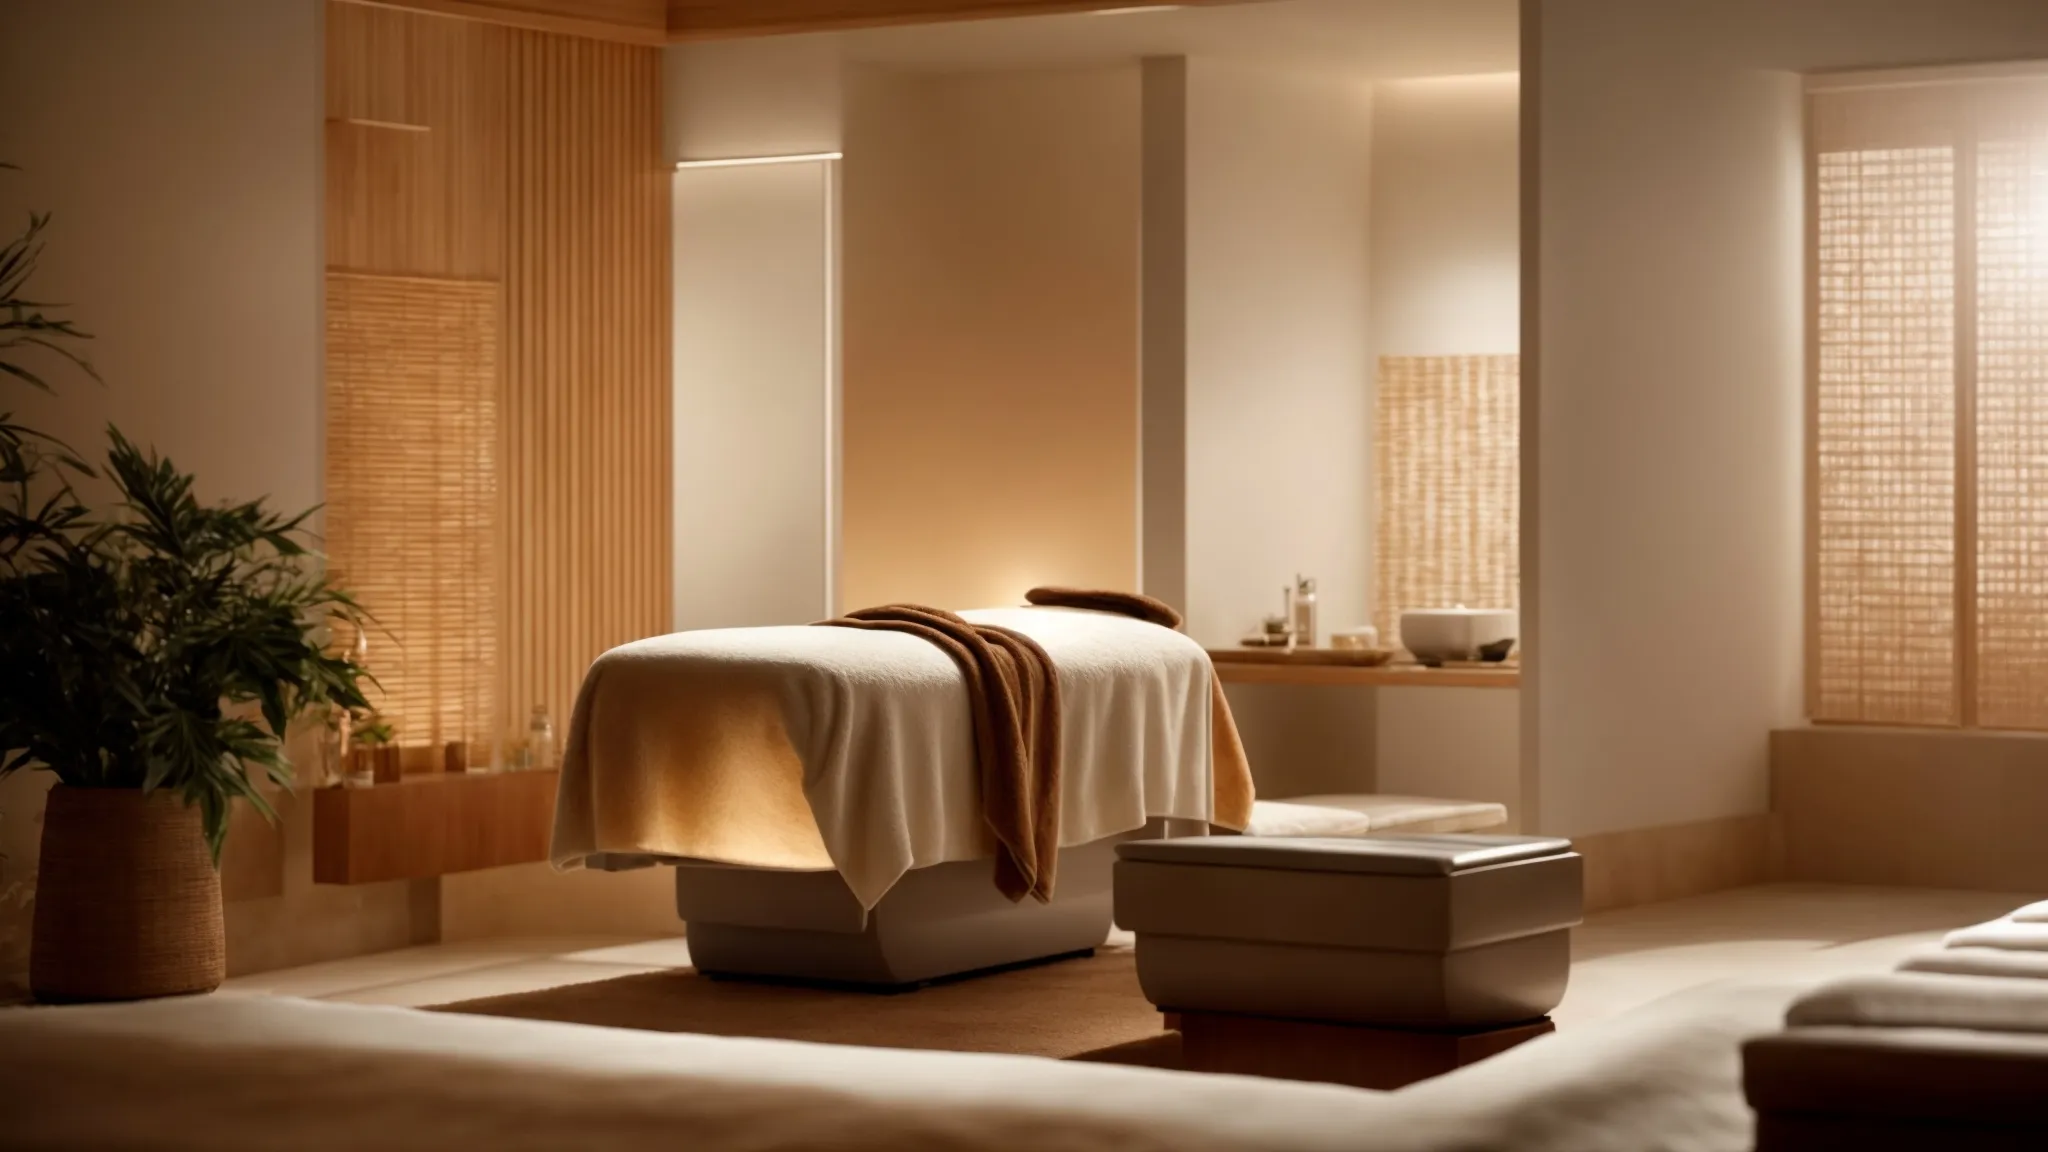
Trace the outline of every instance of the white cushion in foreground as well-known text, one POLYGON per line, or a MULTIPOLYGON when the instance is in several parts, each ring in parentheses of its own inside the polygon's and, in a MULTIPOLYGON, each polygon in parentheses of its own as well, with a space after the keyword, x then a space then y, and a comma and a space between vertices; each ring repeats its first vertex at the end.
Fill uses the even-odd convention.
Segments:
POLYGON ((1776 1026, 1797 985, 1704 988, 1582 1029, 1536 1040, 1487 1061, 1396 1093, 1012 1056, 903 1051, 661 1033, 220 994, 130 1005, 0 1011, 0 1146, 204 1150, 273 1148, 434 1152, 450 1148, 602 1148, 610 1152, 737 1152, 826 1147, 847 1152, 1448 1152, 1482 1147, 1534 1152, 1748 1152, 1752 1124, 1737 1083, 1736 1045, 1776 1026))

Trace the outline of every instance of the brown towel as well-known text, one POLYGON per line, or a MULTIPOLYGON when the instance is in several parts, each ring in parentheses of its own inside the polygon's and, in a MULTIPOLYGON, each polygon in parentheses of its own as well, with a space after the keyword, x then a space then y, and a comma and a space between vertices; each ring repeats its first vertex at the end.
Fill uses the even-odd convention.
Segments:
POLYGON ((1061 811, 1061 710, 1057 676, 1049 655, 1033 640, 1011 629, 971 623, 943 609, 911 605, 891 605, 859 610, 820 624, 901 632, 922 638, 944 650, 960 668, 967 685, 975 737, 984 821, 999 844, 994 878, 1000 891, 1013 902, 1029 895, 1041 902, 1049 902, 1055 887, 1061 811))
MULTIPOLYGON (((1212 669, 1212 776, 1214 823, 1241 832, 1250 822, 1255 791, 1248 760, 1224 692, 1212 669)), ((1042 586, 1026 592, 1026 601, 1034 606, 1076 608, 1128 616, 1178 630, 1183 622, 1178 611, 1161 601, 1141 594, 1042 586)))

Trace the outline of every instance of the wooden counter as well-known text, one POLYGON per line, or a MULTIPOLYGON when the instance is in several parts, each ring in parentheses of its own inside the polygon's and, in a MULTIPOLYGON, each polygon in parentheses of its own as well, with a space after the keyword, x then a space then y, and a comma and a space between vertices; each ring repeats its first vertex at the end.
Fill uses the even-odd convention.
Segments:
POLYGON ((357 788, 331 787, 314 791, 314 880, 320 884, 356 884, 431 877, 456 872, 547 860, 559 772, 552 769, 475 775, 439 773, 408 775, 402 781, 357 788))
POLYGON ((1331 685, 1380 687, 1519 688, 1519 666, 1517 662, 1500 665, 1432 668, 1412 663, 1396 663, 1378 666, 1340 665, 1273 661, 1272 653, 1255 649, 1209 649, 1209 654, 1223 683, 1331 685))

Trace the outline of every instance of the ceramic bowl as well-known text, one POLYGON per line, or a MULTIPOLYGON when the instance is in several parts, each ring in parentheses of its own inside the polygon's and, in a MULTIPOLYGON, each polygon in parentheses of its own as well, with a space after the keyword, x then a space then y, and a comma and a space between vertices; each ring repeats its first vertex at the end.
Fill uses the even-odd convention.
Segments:
POLYGON ((1503 609, 1475 609, 1459 606, 1452 608, 1404 610, 1400 620, 1400 642, 1418 662, 1431 665, 1449 661, 1477 660, 1482 657, 1481 649, 1515 639, 1519 615, 1515 611, 1503 609))

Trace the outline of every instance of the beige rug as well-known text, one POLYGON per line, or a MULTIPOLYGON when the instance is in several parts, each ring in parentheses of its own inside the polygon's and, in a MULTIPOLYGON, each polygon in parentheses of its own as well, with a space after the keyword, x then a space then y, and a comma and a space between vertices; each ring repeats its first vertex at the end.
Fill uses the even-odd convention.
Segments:
POLYGON ((1135 975, 1134 952, 1128 946, 1098 950, 1097 954, 938 983, 908 992, 886 994, 704 978, 693 969, 638 975, 438 1006, 433 1010, 660 1031, 787 1039, 861 1046, 1020 1054, 1173 1067, 1178 1065, 1178 1034, 1162 1032, 1162 1016, 1143 996, 1135 975))

